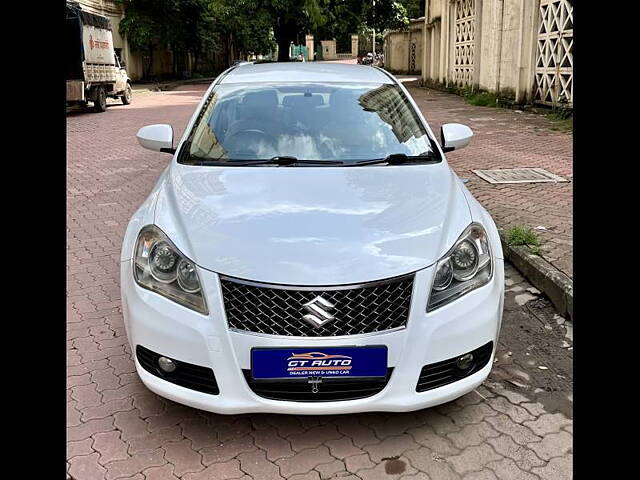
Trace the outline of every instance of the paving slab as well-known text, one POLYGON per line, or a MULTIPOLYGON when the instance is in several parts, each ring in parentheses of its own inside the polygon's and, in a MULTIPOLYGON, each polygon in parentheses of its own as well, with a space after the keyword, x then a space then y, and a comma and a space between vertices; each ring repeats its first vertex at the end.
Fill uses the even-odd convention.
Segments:
POLYGON ((572 203, 573 187, 573 137, 570 133, 555 131, 555 123, 539 114, 517 110, 469 105, 461 96, 419 86, 419 80, 414 77, 406 77, 404 84, 409 90, 436 135, 440 136, 440 126, 446 123, 464 123, 474 131, 474 138, 464 150, 447 153, 447 159, 460 178, 470 179, 465 185, 491 214, 499 227, 505 229, 514 226, 525 226, 533 228, 543 240, 542 257, 567 276, 572 277, 573 233, 572 203), (491 184, 475 174, 472 170, 507 169, 512 168, 541 168, 570 181, 557 183, 491 184))
MULTIPOLYGON (((140 126, 153 123, 171 123, 178 139, 207 85, 183 85, 174 90, 141 94, 130 106, 111 104, 104 114, 73 112, 67 116, 67 224, 68 420, 67 474, 75 480, 134 478, 222 479, 227 478, 345 479, 384 478, 479 479, 510 478, 571 479, 572 406, 571 385, 572 339, 569 322, 563 321, 546 298, 535 293, 532 285, 507 264, 505 309, 494 369, 486 382, 475 391, 444 406, 412 413, 315 416, 259 415, 222 416, 201 412, 161 398, 146 389, 136 377, 130 349, 126 343, 119 293, 119 258, 121 242, 129 218, 147 196, 171 156, 142 150, 134 137, 140 126), (533 296, 521 305, 514 297, 524 291, 533 296), (303 440, 305 431, 314 437, 310 444, 303 440)), ((444 99, 449 105, 461 108, 459 102, 444 99)), ((500 204, 499 199, 485 197, 492 205, 500 204)), ((496 114, 482 112, 478 117, 496 114)))

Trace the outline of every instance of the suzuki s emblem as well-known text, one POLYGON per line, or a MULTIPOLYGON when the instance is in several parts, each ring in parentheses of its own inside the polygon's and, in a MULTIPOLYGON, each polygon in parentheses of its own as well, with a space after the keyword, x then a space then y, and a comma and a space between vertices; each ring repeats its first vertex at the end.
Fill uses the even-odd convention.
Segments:
POLYGON ((304 308, 310 313, 304 315, 303 319, 315 328, 318 328, 334 320, 336 318, 329 312, 335 308, 335 305, 320 296, 317 296, 312 300, 304 304, 304 308))

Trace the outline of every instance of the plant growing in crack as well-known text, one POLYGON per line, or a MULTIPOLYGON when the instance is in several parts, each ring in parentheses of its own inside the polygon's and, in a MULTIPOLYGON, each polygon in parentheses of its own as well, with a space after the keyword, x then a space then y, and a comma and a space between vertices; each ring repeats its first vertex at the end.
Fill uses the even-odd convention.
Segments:
POLYGON ((531 227, 514 226, 507 229, 505 233, 506 241, 508 245, 515 245, 526 246, 530 253, 540 256, 542 254, 541 245, 542 243, 537 233, 531 227))

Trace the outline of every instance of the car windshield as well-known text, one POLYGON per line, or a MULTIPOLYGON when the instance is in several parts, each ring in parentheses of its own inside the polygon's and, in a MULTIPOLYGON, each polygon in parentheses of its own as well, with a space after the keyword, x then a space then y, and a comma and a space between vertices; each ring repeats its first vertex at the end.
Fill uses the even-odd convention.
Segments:
POLYGON ((410 157, 435 155, 433 143, 406 96, 398 86, 391 84, 284 83, 263 85, 233 84, 216 86, 205 103, 180 153, 179 162, 188 164, 192 163, 223 162, 265 160, 277 157, 293 157, 299 160, 334 161, 351 164, 364 160, 380 159, 395 154, 403 154, 410 157))

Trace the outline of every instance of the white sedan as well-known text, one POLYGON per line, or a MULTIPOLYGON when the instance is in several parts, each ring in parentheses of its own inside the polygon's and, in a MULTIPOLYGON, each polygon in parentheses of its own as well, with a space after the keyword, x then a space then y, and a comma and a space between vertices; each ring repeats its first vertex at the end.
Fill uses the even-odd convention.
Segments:
POLYGON ((294 414, 328 414, 370 411, 410 411, 448 402, 473 390, 485 380, 491 369, 502 317, 504 286, 503 253, 495 224, 448 165, 443 152, 464 147, 472 137, 471 129, 461 124, 443 124, 440 144, 405 87, 384 70, 365 66, 319 63, 275 63, 238 65, 222 73, 208 89, 175 148, 171 125, 153 125, 141 128, 137 137, 143 147, 174 155, 148 198, 130 219, 121 254, 121 283, 124 320, 139 376, 149 389, 176 402, 218 413, 272 412, 294 414))

